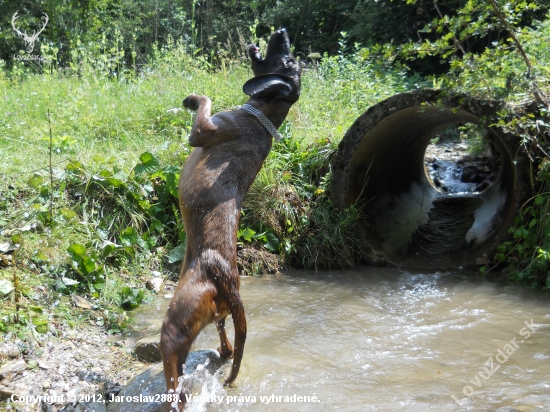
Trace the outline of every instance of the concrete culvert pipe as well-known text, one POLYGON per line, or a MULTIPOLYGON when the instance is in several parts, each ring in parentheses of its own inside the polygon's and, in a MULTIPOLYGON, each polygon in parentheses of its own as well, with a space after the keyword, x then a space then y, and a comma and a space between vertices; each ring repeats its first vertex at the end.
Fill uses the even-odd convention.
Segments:
POLYGON ((437 268, 454 268, 471 264, 502 239, 517 210, 519 200, 523 197, 519 192, 518 179, 524 179, 524 173, 518 173, 514 156, 518 151, 519 139, 494 128, 486 129, 501 158, 498 174, 490 186, 479 193, 448 195, 437 190, 427 177, 424 161, 425 150, 437 132, 452 125, 467 123, 481 124, 484 117, 495 113, 499 107, 463 97, 437 100, 442 96, 434 91, 420 91, 394 96, 372 107, 354 122, 341 142, 333 164, 332 191, 333 204, 340 209, 354 204, 362 210, 361 224, 358 230, 370 248, 384 256, 387 261, 402 267, 437 268))

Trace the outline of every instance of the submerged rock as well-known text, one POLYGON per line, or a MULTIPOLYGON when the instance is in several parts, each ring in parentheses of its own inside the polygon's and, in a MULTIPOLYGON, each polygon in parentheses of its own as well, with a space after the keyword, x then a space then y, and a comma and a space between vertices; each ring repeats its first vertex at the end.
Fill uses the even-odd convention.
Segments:
MULTIPOLYGON (((160 363, 152 366, 131 380, 126 387, 121 390, 113 399, 114 401, 108 404, 107 408, 107 412, 164 412, 167 406, 162 402, 143 402, 144 398, 153 399, 158 395, 163 395, 166 391, 166 383, 163 371, 163 365, 160 363)), ((186 374, 193 373, 199 365, 203 365, 208 363, 204 368, 213 374, 229 361, 219 355, 218 351, 210 350, 199 350, 189 353, 186 363, 186 374)))
POLYGON ((145 337, 136 342, 134 353, 140 361, 147 362, 158 362, 162 360, 162 356, 160 350, 160 334, 157 335, 145 337))
POLYGON ((147 281, 145 285, 148 290, 152 290, 153 291, 158 295, 161 291, 164 281, 161 277, 155 277, 147 281))

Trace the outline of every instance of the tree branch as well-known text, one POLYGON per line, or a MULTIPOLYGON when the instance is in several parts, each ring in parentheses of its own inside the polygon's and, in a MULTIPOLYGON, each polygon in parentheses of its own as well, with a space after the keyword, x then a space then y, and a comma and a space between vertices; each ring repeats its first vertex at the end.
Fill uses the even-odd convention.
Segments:
MULTIPOLYGON (((466 53, 460 42, 454 34, 453 35, 453 39, 456 47, 460 49, 464 56, 466 53)), ((441 19, 444 19, 444 17, 441 12, 438 5, 436 0, 434 0, 433 3, 434 6, 437 12, 441 19)), ((447 26, 449 26, 446 22, 445 24, 449 30, 450 33, 451 31, 451 29, 447 26)))
POLYGON ((508 23, 505 17, 500 10, 495 0, 489 0, 489 2, 499 20, 514 42, 518 51, 522 57, 526 64, 528 69, 528 76, 531 80, 532 77, 533 90, 533 94, 536 102, 540 104, 544 104, 550 107, 550 103, 547 97, 543 91, 539 88, 535 73, 532 73, 532 64, 523 47, 512 29, 508 23))

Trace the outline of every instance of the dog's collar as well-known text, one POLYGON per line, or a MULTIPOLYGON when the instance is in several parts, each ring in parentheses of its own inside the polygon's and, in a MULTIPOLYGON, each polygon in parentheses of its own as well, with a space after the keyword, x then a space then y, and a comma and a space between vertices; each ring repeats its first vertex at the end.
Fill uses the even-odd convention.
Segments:
POLYGON ((280 141, 283 137, 278 131, 271 121, 267 118, 263 112, 248 104, 244 104, 239 108, 255 116, 260 122, 274 138, 276 141, 280 141))

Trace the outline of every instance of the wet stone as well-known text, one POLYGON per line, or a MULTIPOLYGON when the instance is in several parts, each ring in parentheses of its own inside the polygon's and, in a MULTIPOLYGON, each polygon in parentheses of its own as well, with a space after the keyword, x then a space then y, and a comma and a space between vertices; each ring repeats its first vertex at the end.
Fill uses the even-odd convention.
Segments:
POLYGON ((138 358, 140 360, 144 362, 158 362, 162 360, 162 356, 160 350, 160 335, 155 335, 153 336, 145 337, 136 342, 134 353, 138 358))
POLYGON ((104 403, 100 402, 81 402, 74 408, 74 412, 105 412, 106 410, 106 406, 104 403))
POLYGON ((159 277, 154 277, 146 282, 146 288, 153 291, 158 294, 161 292, 162 287, 163 283, 163 279, 159 277))

